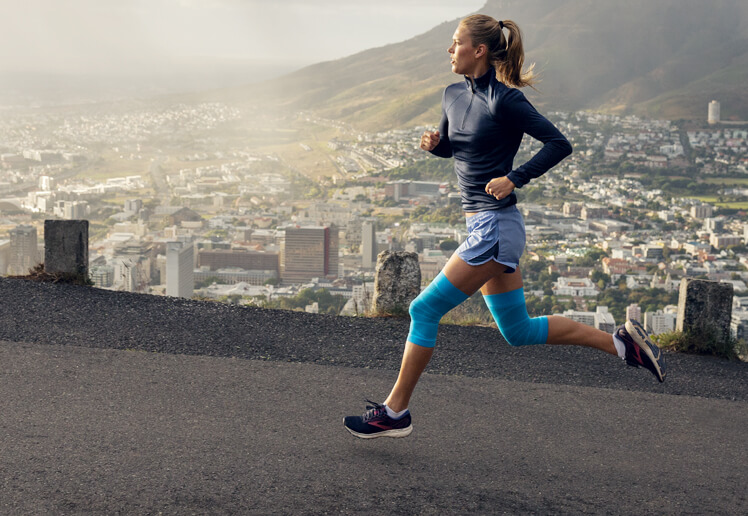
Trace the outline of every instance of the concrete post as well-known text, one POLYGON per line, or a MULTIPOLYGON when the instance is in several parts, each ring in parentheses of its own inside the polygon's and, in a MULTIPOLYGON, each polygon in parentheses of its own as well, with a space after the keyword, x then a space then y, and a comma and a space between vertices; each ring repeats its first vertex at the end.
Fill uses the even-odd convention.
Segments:
POLYGON ((730 329, 732 310, 733 284, 689 278, 683 278, 680 285, 678 311, 676 323, 676 331, 699 334, 705 332, 714 336, 716 341, 722 343, 727 343, 730 338, 730 329))
POLYGON ((376 315, 403 315, 407 314, 410 303, 420 292, 421 275, 417 253, 384 251, 378 254, 375 272, 375 278, 374 293, 372 301, 372 312, 376 315))
POLYGON ((44 227, 45 252, 44 269, 46 273, 53 274, 57 273, 79 275, 77 274, 88 275, 88 236, 89 222, 85 220, 45 220, 44 227))

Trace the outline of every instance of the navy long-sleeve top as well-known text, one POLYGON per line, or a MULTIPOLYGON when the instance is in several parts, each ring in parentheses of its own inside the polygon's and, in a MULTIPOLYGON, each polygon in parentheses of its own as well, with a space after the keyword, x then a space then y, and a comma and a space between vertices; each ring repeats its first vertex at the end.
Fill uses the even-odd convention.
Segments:
POLYGON ((516 204, 517 198, 514 192, 505 198, 498 200, 485 192, 486 184, 494 178, 506 176, 518 189, 543 174, 558 163, 572 152, 571 144, 551 122, 537 112, 521 91, 508 87, 497 80, 494 69, 490 68, 486 74, 474 80, 466 76, 465 81, 448 86, 445 90, 442 103, 442 117, 439 126, 440 142, 431 152, 438 157, 454 157, 455 169, 461 194, 462 207, 465 212, 474 212, 498 209, 516 204), (514 170, 513 162, 525 133, 542 142, 543 146, 531 159, 514 170))

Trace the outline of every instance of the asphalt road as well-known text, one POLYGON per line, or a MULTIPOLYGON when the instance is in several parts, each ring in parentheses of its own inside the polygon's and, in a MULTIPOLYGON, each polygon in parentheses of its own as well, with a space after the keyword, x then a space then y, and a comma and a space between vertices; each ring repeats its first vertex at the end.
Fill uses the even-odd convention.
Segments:
POLYGON ((395 370, 178 354, 72 346, 50 343, 0 342, 0 513, 5 514, 699 514, 748 514, 746 431, 748 427, 748 401, 636 391, 624 387, 604 388, 445 374, 425 374, 412 403, 415 431, 406 439, 357 440, 342 429, 342 416, 361 412, 360 395, 385 396, 394 379, 395 370))

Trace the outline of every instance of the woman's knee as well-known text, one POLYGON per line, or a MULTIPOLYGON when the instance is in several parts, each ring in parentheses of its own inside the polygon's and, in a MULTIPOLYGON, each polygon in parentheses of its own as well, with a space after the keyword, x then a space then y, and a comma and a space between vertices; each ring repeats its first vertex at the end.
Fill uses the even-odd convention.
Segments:
POLYGON ((512 346, 520 346, 542 344, 547 343, 548 329, 548 324, 547 317, 526 318, 515 322, 513 324, 497 323, 502 334, 507 342, 512 346))
POLYGON ((527 311, 524 296, 524 290, 520 288, 504 293, 484 296, 485 301, 496 322, 499 329, 507 342, 513 346, 520 346, 546 343, 548 334, 548 321, 547 317, 530 318, 527 311))

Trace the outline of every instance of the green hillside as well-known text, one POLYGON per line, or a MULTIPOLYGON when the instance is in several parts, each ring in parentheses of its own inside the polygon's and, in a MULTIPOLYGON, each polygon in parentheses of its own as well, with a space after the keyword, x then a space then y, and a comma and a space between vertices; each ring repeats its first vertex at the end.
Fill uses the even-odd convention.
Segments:
MULTIPOLYGON (((489 0, 480 12, 517 22, 523 28, 528 63, 535 62, 542 78, 537 91, 526 89, 527 96, 543 110, 601 109, 606 111, 672 118, 705 118, 707 101, 718 98, 723 104, 723 118, 748 119, 748 93, 745 87, 748 70, 748 3, 743 0, 630 0, 626 2, 592 2, 588 0, 489 0)), ((448 83, 462 80, 451 73, 447 48, 459 20, 453 20, 404 42, 371 49, 339 60, 316 64, 265 84, 213 93, 221 98, 288 110, 308 110, 325 117, 341 119, 363 129, 375 131, 438 122, 441 92, 448 83)))

